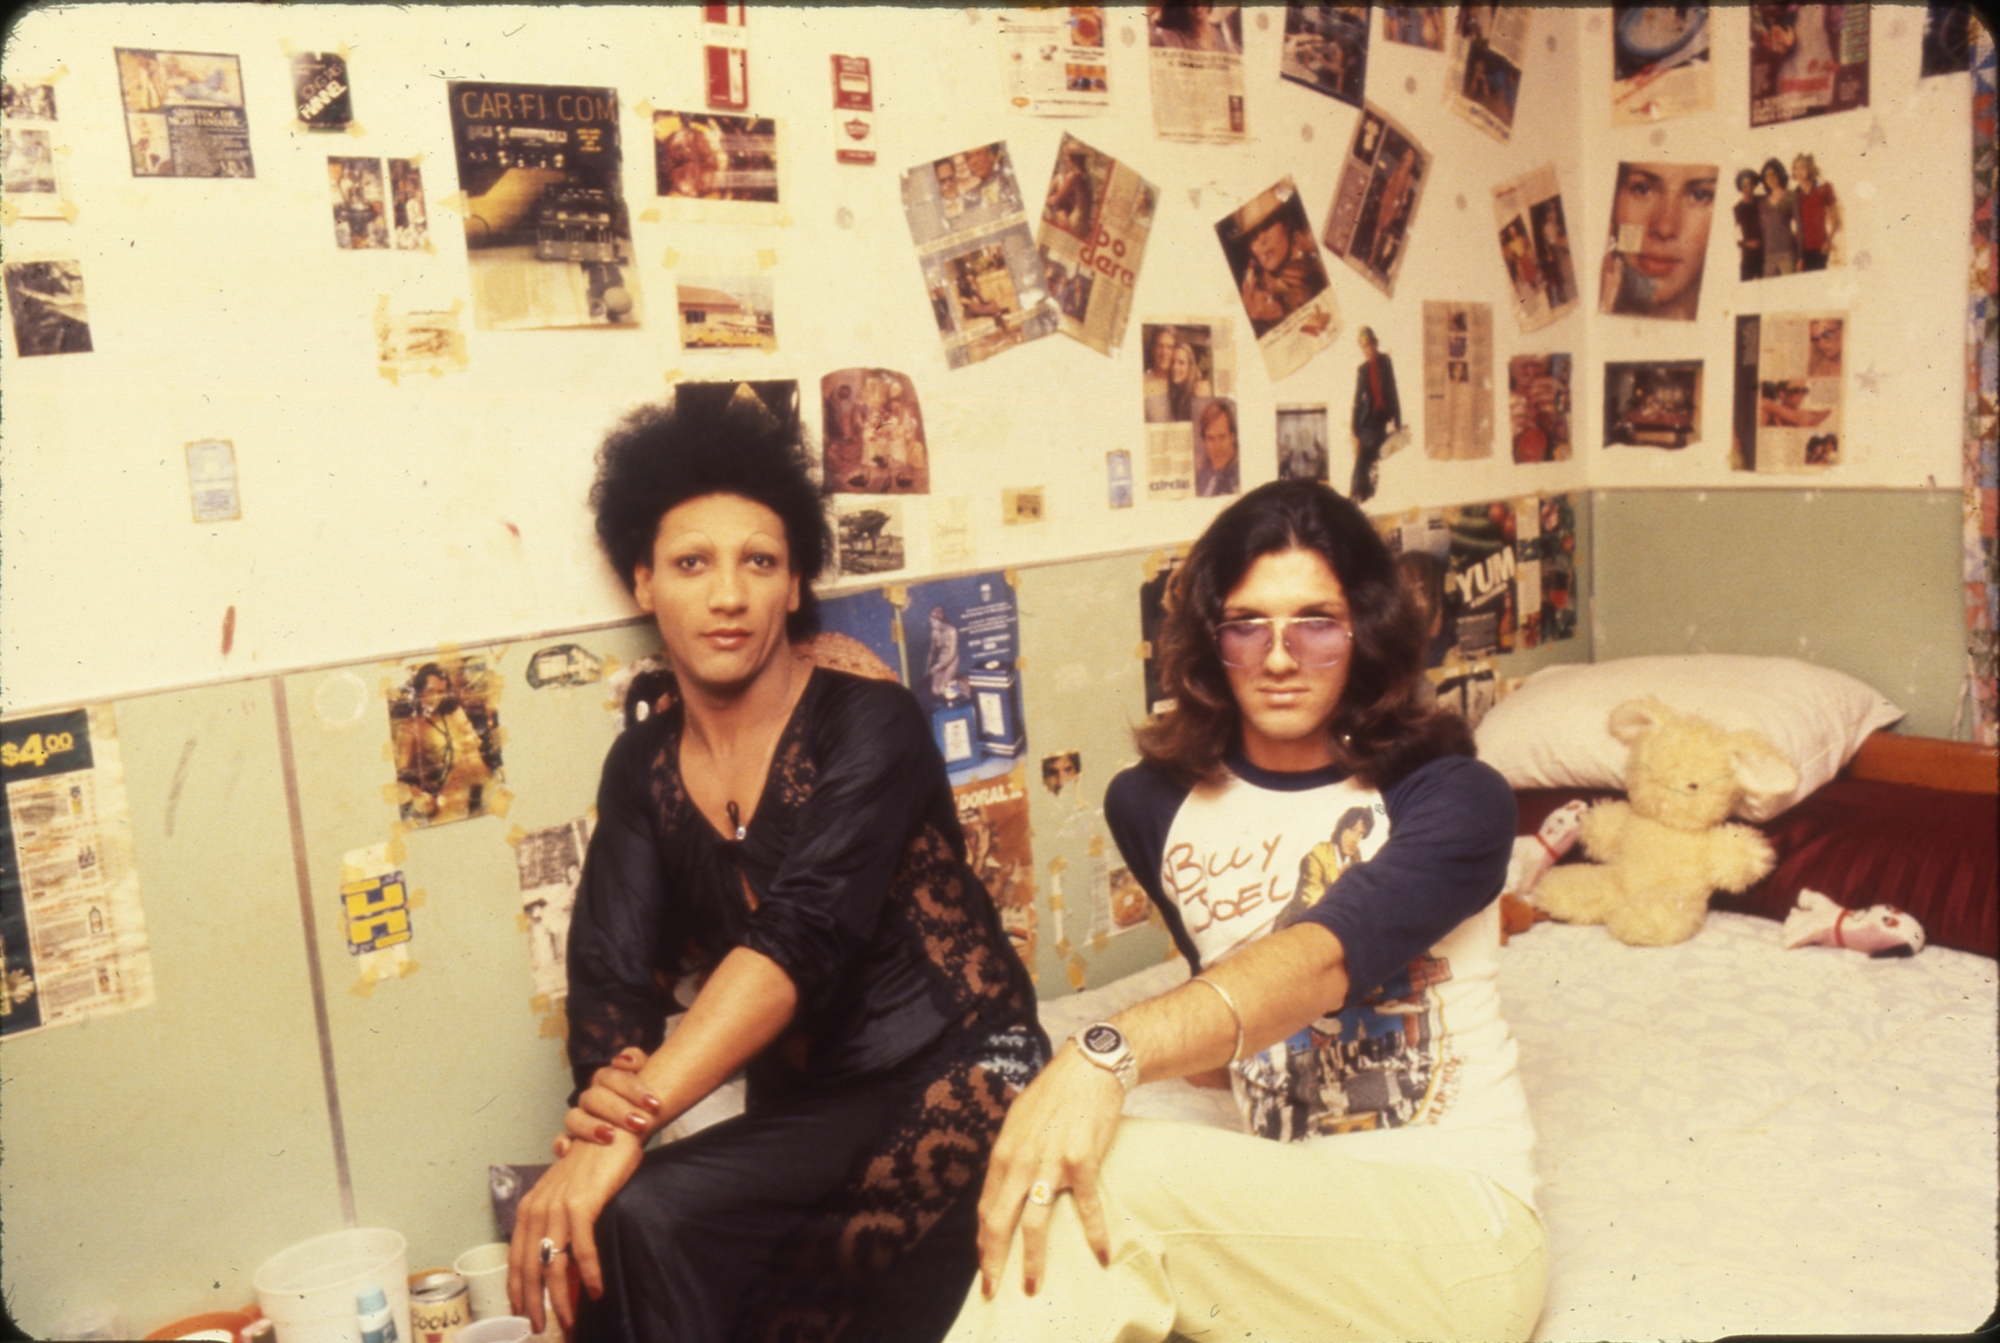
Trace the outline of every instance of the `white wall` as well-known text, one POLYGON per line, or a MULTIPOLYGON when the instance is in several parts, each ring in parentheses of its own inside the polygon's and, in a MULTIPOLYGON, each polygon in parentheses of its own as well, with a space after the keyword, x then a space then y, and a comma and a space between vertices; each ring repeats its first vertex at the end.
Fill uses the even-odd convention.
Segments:
MULTIPOLYGON (((626 195, 636 217, 655 204, 648 121, 638 107, 699 107, 697 8, 108 5, 36 10, 22 16, 5 52, 8 80, 64 72, 57 86, 74 222, 18 220, 5 233, 9 258, 44 252, 81 259, 95 352, 0 362, 7 404, 0 700, 7 710, 619 619, 632 609, 593 549, 584 502, 596 440, 620 410, 664 393, 674 376, 798 378, 814 422, 820 374, 857 363, 898 368, 915 377, 933 449, 933 497, 969 496, 979 565, 1004 566, 1188 539, 1213 515, 1213 500, 1107 508, 1103 453, 1124 446, 1142 464, 1138 319, 1208 312, 1236 327, 1247 486, 1274 475, 1274 404, 1327 400, 1342 477, 1359 324, 1372 324, 1401 368, 1406 405, 1420 406, 1421 297, 1473 298, 1497 306, 1500 361, 1514 348, 1582 350, 1577 316, 1523 343, 1512 329, 1489 205, 1492 182, 1554 159, 1568 191, 1580 191, 1572 13, 1540 15, 1514 145, 1503 147, 1442 108, 1445 56, 1375 41, 1369 88, 1437 157, 1394 304, 1337 263, 1331 268, 1346 327, 1337 343, 1279 385, 1264 376, 1212 228, 1215 221, 1289 172, 1320 225, 1357 112, 1276 77, 1281 8, 1245 14, 1249 145, 1172 145, 1153 136, 1141 12, 1119 8, 1108 23, 1113 112, 1056 122, 1005 105, 994 13, 947 9, 751 8, 752 110, 783 122, 785 225, 757 228, 634 222, 647 318, 641 331, 470 332, 467 372, 390 384, 376 374, 369 317, 383 294, 398 311, 469 299, 462 241, 445 200, 457 190, 443 84, 448 77, 612 85, 622 99, 626 195), (898 199, 901 170, 1003 136, 1031 201, 1038 200, 1065 128, 1136 167, 1164 190, 1125 349, 1110 359, 1058 335, 960 371, 946 371, 898 199), (128 170, 113 45, 240 54, 257 175, 254 181, 135 179, 128 170), (775 255, 777 354, 680 353, 673 327, 668 252, 775 255), (324 185, 327 154, 423 155, 436 255, 336 250, 324 185), (294 131, 285 43, 304 51, 348 47, 360 136, 294 131), (832 162, 828 58, 835 51, 873 59, 881 156, 872 169, 832 162), (205 527, 191 522, 182 444, 211 436, 235 443, 245 516, 205 527), (1047 486, 1047 522, 1001 528, 999 490, 1047 486), (234 649, 222 653, 223 616, 235 607, 234 649)), ((1388 509, 1582 485, 1582 463, 1515 469, 1502 441, 1490 463, 1428 463, 1417 446, 1388 462, 1378 504, 1388 509)), ((929 566, 930 499, 905 501, 912 576, 929 566)))

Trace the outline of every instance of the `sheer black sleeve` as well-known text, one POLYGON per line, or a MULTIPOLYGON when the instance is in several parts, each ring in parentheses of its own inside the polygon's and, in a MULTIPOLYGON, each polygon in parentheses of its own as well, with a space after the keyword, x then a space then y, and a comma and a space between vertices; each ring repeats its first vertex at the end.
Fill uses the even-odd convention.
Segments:
POLYGON ((780 788, 810 788, 782 856, 749 924, 744 944, 769 957, 791 978, 799 994, 799 1016, 809 1019, 827 1006, 870 945, 894 876, 928 810, 949 795, 942 760, 910 692, 895 683, 842 679, 827 688, 820 719, 811 730, 810 761, 781 757, 772 764, 780 788))
POLYGON ((624 731, 607 754, 598 796, 597 817, 572 915, 567 944, 568 1054, 578 1094, 597 1070, 623 1047, 636 1045, 650 1054, 663 1042, 666 1017, 679 1009, 670 992, 689 924, 682 900, 671 890, 649 811, 649 764, 661 736, 650 724, 624 731))

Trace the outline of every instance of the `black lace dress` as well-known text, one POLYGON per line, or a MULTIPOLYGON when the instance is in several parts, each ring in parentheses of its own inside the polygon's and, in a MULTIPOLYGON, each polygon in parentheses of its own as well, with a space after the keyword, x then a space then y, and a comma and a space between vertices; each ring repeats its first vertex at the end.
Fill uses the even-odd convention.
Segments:
POLYGON ((682 716, 677 708, 627 730, 609 751, 594 832, 568 938, 569 1050, 578 1089, 623 1046, 658 1047, 680 973, 713 965, 739 945, 769 956, 794 982, 800 999, 792 1030, 750 1064, 745 1114, 654 1150, 606 1209, 595 1231, 607 1278, 603 1299, 580 1301, 577 1340, 936 1340, 948 1330, 976 1269, 973 1208, 1006 1105, 1049 1056, 1030 981, 971 869, 942 761, 913 698, 901 686, 817 668, 780 737, 764 790, 741 841, 721 836, 687 797, 678 768, 682 716))

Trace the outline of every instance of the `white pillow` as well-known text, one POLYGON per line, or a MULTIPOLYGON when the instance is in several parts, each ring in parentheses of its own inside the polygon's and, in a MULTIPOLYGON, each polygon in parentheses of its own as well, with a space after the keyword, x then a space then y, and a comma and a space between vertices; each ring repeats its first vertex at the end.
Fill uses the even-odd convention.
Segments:
POLYGON ((1725 730, 1752 729, 1763 733, 1800 774, 1798 789, 1777 797, 1744 797, 1735 814, 1754 822, 1775 817, 1836 776, 1871 732, 1902 719, 1904 711, 1862 682, 1835 670, 1785 658, 1719 654, 1630 657, 1601 663, 1559 665, 1536 672, 1486 714, 1476 732, 1479 754, 1516 788, 1623 788, 1629 749, 1611 736, 1607 722, 1614 707, 1650 694, 1675 710, 1705 718, 1725 730))

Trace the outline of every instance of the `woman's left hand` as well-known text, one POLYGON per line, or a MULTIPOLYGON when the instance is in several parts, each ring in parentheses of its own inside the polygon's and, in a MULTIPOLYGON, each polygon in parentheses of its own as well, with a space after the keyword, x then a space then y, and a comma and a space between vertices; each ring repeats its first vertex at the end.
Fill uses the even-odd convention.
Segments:
POLYGON ((613 1195, 628 1181, 639 1165, 643 1147, 635 1135, 622 1135, 609 1144, 579 1143, 553 1164, 520 1203, 510 1246, 508 1288, 515 1313, 526 1317, 537 1334, 545 1328, 542 1303, 545 1280, 558 1323, 567 1337, 574 1326, 576 1292, 579 1284, 595 1298, 603 1292, 603 1279, 594 1239, 594 1224, 613 1195), (542 1245, 554 1246, 550 1260, 544 1263, 542 1245))
POLYGON ((1032 1296, 1043 1278, 1050 1207, 1055 1196, 1066 1189, 1074 1196, 1087 1241, 1101 1263, 1109 1263, 1109 1239, 1097 1185, 1098 1169, 1115 1133, 1124 1103, 1125 1089, 1114 1075, 1087 1060, 1074 1046, 1066 1046, 1012 1103, 995 1144, 979 1204, 978 1245, 983 1295, 993 1296, 1017 1228, 1021 1236, 1024 1292, 1032 1296), (1030 1194, 1040 1186, 1048 1202, 1035 1202, 1030 1194))

